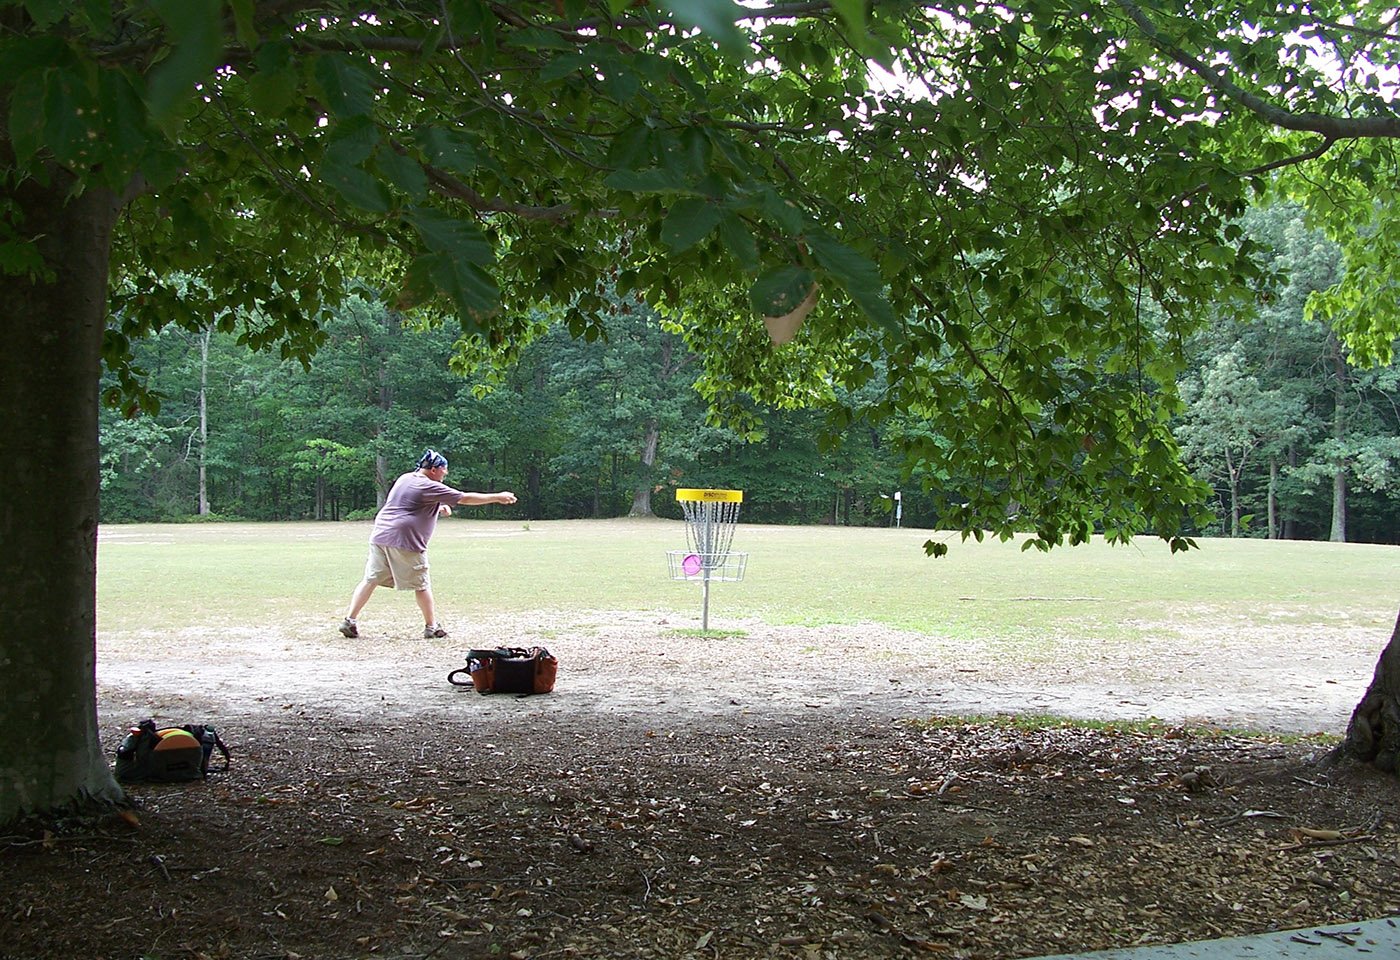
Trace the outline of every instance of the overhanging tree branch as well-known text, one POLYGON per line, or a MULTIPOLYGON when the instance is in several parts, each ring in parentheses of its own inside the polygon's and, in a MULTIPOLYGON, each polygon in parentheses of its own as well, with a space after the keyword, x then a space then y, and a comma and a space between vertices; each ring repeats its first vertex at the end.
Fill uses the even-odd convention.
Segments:
MULTIPOLYGON (((442 170, 425 163, 423 168, 433 189, 441 195, 464 201, 473 210, 483 213, 505 213, 527 219, 551 222, 561 222, 574 216, 579 212, 573 206, 566 204, 547 206, 537 206, 512 202, 499 198, 486 198, 462 181, 442 170)), ((611 216, 616 211, 594 211, 595 216, 611 216)))
POLYGON ((1257 176, 1274 170, 1301 164, 1320 157, 1328 151, 1336 143, 1335 139, 1324 136, 1316 147, 1305 152, 1284 158, 1243 171, 1242 176, 1247 177, 1257 176))
MULTIPOLYGON (((1317 146, 1310 150, 1257 166, 1240 172, 1238 177, 1248 179, 1280 169, 1297 166, 1322 156, 1336 144, 1337 140, 1324 136, 1317 146)), ((1208 183, 1201 183, 1193 188, 1176 195, 1163 207, 1164 211, 1179 204, 1189 198, 1209 191, 1210 187, 1208 183)))
POLYGON ((1236 103, 1267 122, 1283 129, 1319 134, 1331 141, 1347 139, 1400 138, 1400 116, 1337 117, 1314 113, 1296 113, 1269 101, 1245 89, 1195 56, 1168 41, 1134 0, 1117 0, 1119 5, 1152 45, 1170 59, 1202 79, 1210 89, 1222 97, 1236 103))

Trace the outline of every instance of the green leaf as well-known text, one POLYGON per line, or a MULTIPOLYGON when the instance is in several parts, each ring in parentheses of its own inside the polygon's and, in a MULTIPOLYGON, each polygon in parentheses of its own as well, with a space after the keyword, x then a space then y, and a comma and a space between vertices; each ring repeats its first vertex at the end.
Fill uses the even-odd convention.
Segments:
POLYGON ((704 130, 698 127, 689 127, 681 136, 677 161, 690 173, 695 176, 701 176, 707 171, 712 151, 712 145, 704 130))
POLYGON ((125 180, 151 143, 154 133, 148 125, 145 106, 130 77, 118 71, 101 71, 98 78, 102 120, 104 124, 103 137, 111 169, 105 163, 103 172, 113 186, 125 180))
POLYGON ((251 48, 256 45, 257 37, 254 16, 254 0, 229 0, 235 23, 235 34, 240 43, 251 48))
POLYGON ((478 265, 460 262, 443 253, 430 253, 419 257, 411 264, 406 281, 406 296, 400 299, 401 306, 427 293, 427 288, 433 288, 449 297, 457 307, 464 330, 476 328, 499 307, 499 290, 493 278, 478 265))
POLYGON ((461 263, 444 257, 439 261, 439 268, 434 270, 434 276, 454 300, 463 316, 478 323, 491 315, 500 307, 499 289, 493 277, 478 265, 461 263))
POLYGON ((604 81, 604 87, 609 97, 616 103, 625 105, 635 97, 641 88, 641 83, 636 73, 632 70, 619 68, 608 73, 604 81))
POLYGON ((92 152, 101 147, 99 132, 92 124, 97 120, 97 112, 82 77, 71 69, 58 68, 48 72, 43 106, 44 126, 43 136, 48 147, 58 161, 65 164, 87 166, 96 160, 92 152))
POLYGON ((429 32, 423 41, 420 56, 423 62, 430 61, 436 54, 443 40, 449 36, 449 22, 444 19, 439 21, 429 32))
POLYGON ((34 22, 34 26, 41 30, 46 30, 60 21, 68 14, 71 4, 65 0, 24 0, 23 6, 34 22))
POLYGON ((413 226, 430 250, 449 256, 455 261, 464 261, 484 266, 495 263, 495 252, 486 236, 476 224, 470 221, 451 218, 429 207, 413 207, 406 212, 405 217, 413 226))
POLYGON ((764 188, 761 198, 760 207, 764 215, 774 222, 789 236, 795 236, 801 233, 803 224, 802 210, 793 203, 787 200, 770 188, 764 188))
POLYGON ((379 129, 367 117, 356 117, 335 125, 330 131, 324 157, 337 165, 358 166, 370 157, 380 142, 379 129))
POLYGON ((328 108, 333 114, 343 117, 363 116, 372 112, 374 101, 374 88, 370 77, 356 61, 346 54, 332 53, 318 57, 314 66, 314 74, 328 108))
POLYGON ((752 234, 742 218, 730 212, 725 212, 719 224, 720 238, 726 248, 740 264, 749 269, 753 268, 758 262, 758 252, 756 243, 752 234))
POLYGON ((355 206, 372 213, 385 213, 391 208, 391 199, 386 188, 379 180, 364 170, 338 161, 333 154, 328 153, 321 164, 320 178, 355 206))
POLYGON ((12 37, 0 43, 0 77, 10 81, 32 70, 43 70, 72 59, 72 55, 66 43, 59 37, 51 35, 12 37))
POLYGON ((849 35, 855 44, 858 50, 864 51, 867 45, 869 37, 867 27, 867 0, 832 0, 831 4, 846 25, 849 35))
POLYGON ((652 159, 651 145, 652 129, 644 123, 636 123, 615 136, 610 146, 607 157, 608 163, 615 167, 635 170, 652 159))
POLYGON ((247 80, 253 105, 259 112, 269 116, 281 116, 295 103, 300 104, 306 99, 301 89, 301 77, 293 66, 292 50, 288 44, 279 41, 263 44, 252 59, 256 70, 249 75, 247 80))
POLYGON ((679 171, 668 168, 652 168, 645 170, 617 170, 607 176, 603 181, 606 186, 618 190, 641 193, 694 193, 693 188, 679 171))
POLYGON ((789 265, 766 271, 752 286, 749 293, 751 305, 761 316, 778 317, 790 313, 806 298, 815 282, 815 278, 809 270, 795 265, 789 265))
POLYGON ((425 155, 432 165, 461 175, 470 174, 480 163, 477 151, 468 137, 460 131, 438 127, 431 127, 420 131, 418 138, 425 155))
POLYGON ((747 47, 743 32, 738 28, 737 21, 747 13, 733 0, 683 0, 685 1, 660 4, 676 22, 700 29, 727 52, 742 55, 747 47))
POLYGON ((139 169, 143 176, 153 188, 159 189, 169 186, 181 175, 184 162, 184 158, 169 146, 152 150, 141 158, 139 169))
MULTIPOLYGON (((42 110, 30 110, 10 109, 8 119, 9 136, 16 159, 23 162, 35 156, 43 145, 44 115, 42 110)), ((45 75, 37 70, 23 74, 15 84, 11 95, 14 104, 43 104, 45 97, 45 75)))
POLYGON ((375 161, 377 167, 389 181, 417 202, 426 198, 429 186, 427 177, 420 164, 412 158, 399 153, 395 150, 386 146, 378 151, 375 161))
POLYGON ((572 51, 551 58, 536 74, 540 83, 550 83, 576 73, 582 68, 591 65, 591 58, 577 52, 572 51))
POLYGON ((282 115, 295 103, 302 103, 305 99, 296 82, 296 74, 292 71, 286 71, 279 74, 255 73, 248 78, 249 93, 253 107, 263 116, 274 117, 282 115))
POLYGON ((722 212, 717 205, 700 198, 684 198, 673 205, 662 225, 661 240, 675 252, 681 252, 701 241, 712 232, 721 219, 722 212))
POLYGON ((151 0, 151 5, 166 26, 171 53, 151 71, 147 86, 147 102, 152 116, 160 123, 168 122, 183 104, 194 95, 197 85, 207 79, 217 67, 223 48, 221 0, 151 0))
POLYGON ((804 238, 813 256, 821 266, 833 274, 865 313, 886 329, 898 333, 899 325, 884 291, 885 283, 874 263, 856 251, 821 231, 811 231, 804 238))
POLYGON ((104 34, 110 31, 112 27, 112 19, 111 0, 83 0, 84 13, 89 24, 95 33, 104 34))

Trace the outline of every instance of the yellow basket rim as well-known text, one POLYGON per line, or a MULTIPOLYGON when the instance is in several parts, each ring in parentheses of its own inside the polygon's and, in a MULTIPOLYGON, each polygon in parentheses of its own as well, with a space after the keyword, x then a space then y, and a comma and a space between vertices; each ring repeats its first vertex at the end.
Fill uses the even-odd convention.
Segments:
POLYGON ((707 502, 743 502, 743 490, 714 489, 678 488, 676 492, 676 501, 707 502))

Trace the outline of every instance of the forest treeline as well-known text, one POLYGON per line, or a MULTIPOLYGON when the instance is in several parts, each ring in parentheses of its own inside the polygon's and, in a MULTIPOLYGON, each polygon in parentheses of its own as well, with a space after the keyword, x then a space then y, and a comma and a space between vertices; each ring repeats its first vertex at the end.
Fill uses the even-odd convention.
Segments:
MULTIPOLYGON (((454 329, 411 325, 366 287, 323 325, 327 337, 310 368, 248 349, 213 324, 200 335, 171 326, 137 346, 137 361, 160 409, 129 418, 113 408, 102 413, 102 521, 353 519, 371 516, 394 478, 427 446, 443 450, 451 459, 450 483, 464 489, 517 491, 519 504, 489 512, 529 519, 679 514, 673 492, 676 487, 717 486, 744 489, 746 520, 783 523, 894 524, 895 492, 900 492, 904 526, 940 526, 922 477, 909 478, 893 440, 896 433, 923 429, 910 418, 871 423, 810 408, 758 409, 743 430, 712 422, 696 385, 698 368, 677 329, 637 302, 612 296, 602 339, 576 341, 561 318, 537 317, 542 334, 510 365, 457 374, 447 361, 461 352, 454 329)), ((1287 205, 1252 212, 1246 233, 1266 251, 1270 277, 1248 316, 1231 308, 1188 344, 1174 433, 1189 464, 1214 490, 1217 523, 1199 534, 1389 542, 1400 540, 1400 366, 1357 368, 1331 328, 1309 317, 1308 296, 1333 285, 1343 267, 1338 249, 1287 205)), ((864 398, 841 396, 840 409, 860 411, 864 398)), ((944 490, 974 478, 941 477, 944 490)))

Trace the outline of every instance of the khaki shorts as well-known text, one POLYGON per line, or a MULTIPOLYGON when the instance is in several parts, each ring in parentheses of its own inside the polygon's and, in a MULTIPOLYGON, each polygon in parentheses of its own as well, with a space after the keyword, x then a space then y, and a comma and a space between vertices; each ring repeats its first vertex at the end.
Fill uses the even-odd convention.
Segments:
POLYGON ((429 568, 426 553, 370 544, 364 580, 382 586, 392 586, 400 590, 411 590, 418 591, 430 589, 429 568))

